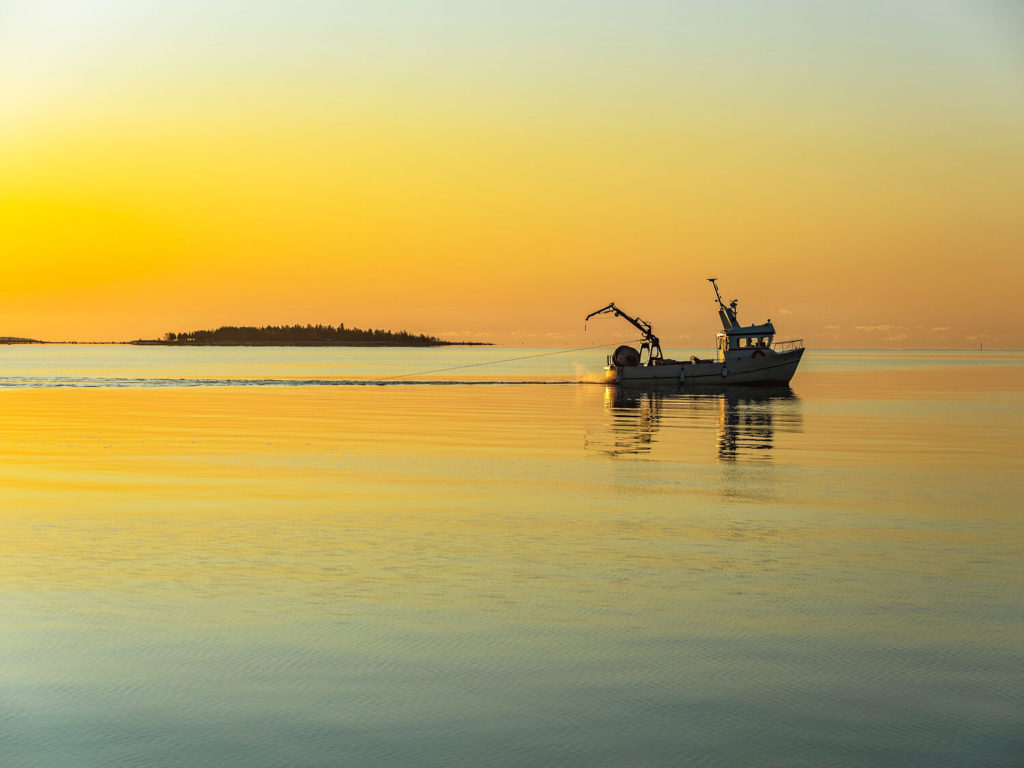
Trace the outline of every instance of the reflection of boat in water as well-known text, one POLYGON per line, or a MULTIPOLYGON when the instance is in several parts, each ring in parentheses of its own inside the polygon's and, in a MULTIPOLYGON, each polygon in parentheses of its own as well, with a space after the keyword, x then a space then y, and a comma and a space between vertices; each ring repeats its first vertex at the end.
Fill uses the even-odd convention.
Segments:
POLYGON ((720 458, 728 460, 751 456, 755 452, 767 451, 774 448, 775 431, 797 431, 802 423, 799 414, 786 406, 799 401, 790 388, 786 387, 775 390, 757 387, 731 387, 717 395, 719 404, 718 435, 718 453, 720 458))
POLYGON ((785 385, 792 379, 804 351, 802 340, 774 342, 775 329, 770 319, 762 324, 741 326, 736 316, 737 300, 726 305, 722 302, 715 278, 708 278, 715 290, 723 331, 717 334, 717 354, 714 360, 692 357, 684 362, 664 358, 658 339, 649 323, 625 313, 613 303, 586 316, 588 320, 596 315, 609 314, 624 318, 642 332, 642 342, 639 350, 627 345, 619 346, 609 358, 605 371, 605 382, 611 384, 649 384, 655 382, 677 382, 685 384, 744 385, 785 385))
POLYGON ((611 455, 641 454, 651 452, 663 427, 671 432, 672 428, 709 430, 712 424, 717 424, 717 451, 719 458, 728 461, 769 458, 777 433, 799 432, 803 423, 798 409, 799 399, 788 386, 770 388, 746 386, 708 387, 661 383, 645 387, 607 387, 606 403, 611 419, 609 432, 588 435, 587 447, 611 455))

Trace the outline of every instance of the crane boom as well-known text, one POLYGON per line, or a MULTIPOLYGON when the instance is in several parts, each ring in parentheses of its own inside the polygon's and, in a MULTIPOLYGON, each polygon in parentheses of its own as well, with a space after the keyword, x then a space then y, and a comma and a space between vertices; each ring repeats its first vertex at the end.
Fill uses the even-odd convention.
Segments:
POLYGON ((659 339, 654 334, 651 324, 637 317, 632 316, 624 312, 612 302, 606 306, 587 315, 585 322, 596 315, 607 314, 612 314, 616 317, 620 317, 624 319, 640 331, 642 336, 641 352, 647 350, 649 354, 648 362, 660 361, 663 357, 659 339))

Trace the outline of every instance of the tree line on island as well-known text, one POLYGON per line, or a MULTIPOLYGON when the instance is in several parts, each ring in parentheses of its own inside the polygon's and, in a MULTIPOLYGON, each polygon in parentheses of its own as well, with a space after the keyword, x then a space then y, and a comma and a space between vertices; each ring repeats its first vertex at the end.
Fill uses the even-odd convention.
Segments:
POLYGON ((236 345, 305 346, 426 346, 461 345, 488 345, 484 342, 454 342, 423 334, 413 334, 403 330, 398 332, 376 329, 346 328, 343 323, 336 326, 318 324, 314 325, 254 326, 223 326, 216 329, 166 333, 161 340, 137 340, 135 344, 192 345, 236 345))

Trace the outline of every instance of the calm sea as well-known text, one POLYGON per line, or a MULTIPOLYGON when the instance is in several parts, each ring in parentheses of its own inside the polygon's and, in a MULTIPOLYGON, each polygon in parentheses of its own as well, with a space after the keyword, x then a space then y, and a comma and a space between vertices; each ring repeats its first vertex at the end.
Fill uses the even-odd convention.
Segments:
POLYGON ((558 766, 1021 766, 1024 759, 1024 353, 807 353, 790 392, 621 392, 598 385, 605 349, 458 368, 551 351, 495 348, 399 349, 138 348, 118 346, 5 346, 0 351, 0 760, 5 767, 558 766))

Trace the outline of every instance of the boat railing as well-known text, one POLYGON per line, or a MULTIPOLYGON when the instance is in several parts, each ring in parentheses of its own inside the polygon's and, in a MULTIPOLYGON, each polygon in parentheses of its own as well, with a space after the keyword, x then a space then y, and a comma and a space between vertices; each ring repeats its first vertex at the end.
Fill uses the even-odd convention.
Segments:
POLYGON ((777 352, 786 352, 804 348, 804 344, 802 339, 795 340, 776 342, 772 345, 772 349, 777 352))

